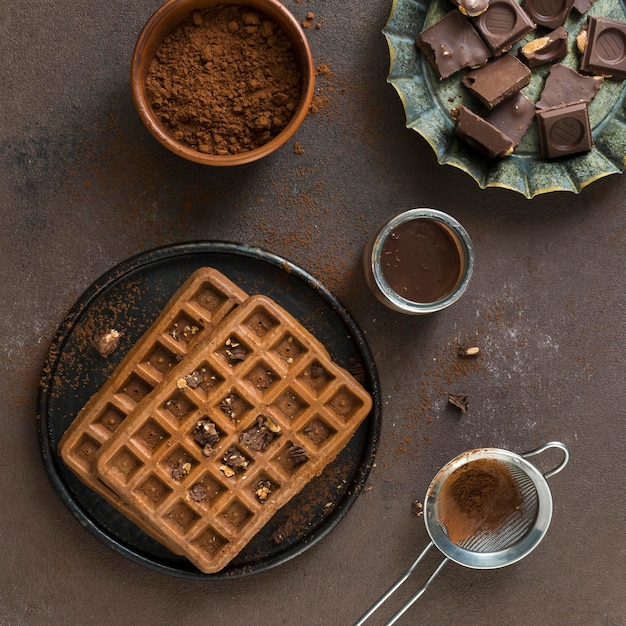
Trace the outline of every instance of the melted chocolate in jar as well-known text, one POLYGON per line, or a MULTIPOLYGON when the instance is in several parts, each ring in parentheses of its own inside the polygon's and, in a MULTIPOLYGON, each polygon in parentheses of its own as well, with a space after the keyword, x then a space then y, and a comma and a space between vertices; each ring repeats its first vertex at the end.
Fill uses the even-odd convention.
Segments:
POLYGON ((414 302, 425 303, 435 302, 449 295, 459 283, 462 272, 462 265, 458 247, 447 227, 434 220, 421 218, 408 221, 395 228, 384 242, 381 255, 381 268, 383 276, 394 291, 406 299, 414 302))

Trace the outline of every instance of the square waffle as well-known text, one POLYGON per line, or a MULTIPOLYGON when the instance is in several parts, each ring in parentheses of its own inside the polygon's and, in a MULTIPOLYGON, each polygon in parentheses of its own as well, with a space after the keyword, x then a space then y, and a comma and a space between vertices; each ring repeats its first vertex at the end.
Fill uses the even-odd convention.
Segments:
POLYGON ((108 440, 141 399, 150 394, 167 373, 195 347, 200 339, 209 334, 215 326, 239 304, 247 298, 247 294, 220 272, 212 268, 201 268, 193 273, 176 292, 150 327, 130 350, 101 388, 80 411, 59 442, 58 451, 65 464, 87 485, 149 534, 171 548, 176 548, 163 539, 158 530, 148 528, 143 519, 136 516, 134 508, 130 507, 98 477, 94 460, 101 446, 108 440))
POLYGON ((346 370, 334 363, 323 345, 283 308, 266 296, 252 296, 234 310, 185 360, 170 371, 159 386, 133 411, 99 452, 96 469, 103 480, 153 526, 158 528, 201 572, 212 573, 223 569, 248 543, 269 519, 337 456, 372 409, 372 398, 346 370), (210 379, 212 385, 197 384, 210 379))

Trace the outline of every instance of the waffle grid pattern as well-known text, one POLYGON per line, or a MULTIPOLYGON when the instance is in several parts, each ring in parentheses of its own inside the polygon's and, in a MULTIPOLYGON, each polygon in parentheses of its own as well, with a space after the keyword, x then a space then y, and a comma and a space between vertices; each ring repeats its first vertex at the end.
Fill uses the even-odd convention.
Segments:
POLYGON ((168 372, 161 384, 133 411, 101 448, 96 467, 99 476, 146 520, 204 573, 217 572, 236 556, 281 506, 294 496, 342 450, 371 409, 371 398, 349 373, 334 363, 323 346, 281 307, 265 296, 253 296, 237 307, 186 359, 168 372), (216 428, 208 450, 196 440, 197 427, 208 422, 216 428), (266 439, 246 439, 246 435, 262 429, 266 439))

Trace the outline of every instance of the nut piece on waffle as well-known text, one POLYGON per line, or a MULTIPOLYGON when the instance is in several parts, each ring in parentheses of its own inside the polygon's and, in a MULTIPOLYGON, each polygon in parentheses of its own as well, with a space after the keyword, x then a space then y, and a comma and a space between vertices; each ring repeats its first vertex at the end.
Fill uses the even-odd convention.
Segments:
POLYGON ((170 370, 182 360, 223 318, 248 297, 244 291, 214 268, 201 268, 193 273, 175 293, 151 326, 129 351, 103 386, 80 411, 59 442, 58 451, 65 464, 87 485, 149 534, 171 549, 176 549, 155 529, 151 529, 142 518, 137 517, 133 508, 129 506, 96 475, 95 459, 100 448, 109 439, 138 402, 150 393, 170 370))
POLYGON ((203 573, 214 573, 224 568, 279 509, 330 463, 345 446, 373 407, 370 395, 346 370, 334 363, 323 345, 282 307, 266 296, 252 296, 234 310, 183 362, 171 370, 146 401, 133 411, 101 450, 97 463, 98 474, 142 517, 156 527, 203 573), (197 383, 198 379, 207 377, 215 383, 210 388, 197 383))

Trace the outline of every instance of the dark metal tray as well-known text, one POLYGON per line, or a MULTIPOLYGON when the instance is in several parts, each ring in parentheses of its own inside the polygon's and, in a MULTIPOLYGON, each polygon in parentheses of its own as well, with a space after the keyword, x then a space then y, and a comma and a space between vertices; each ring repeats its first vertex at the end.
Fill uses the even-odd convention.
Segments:
POLYGON ((192 242, 155 249, 126 260, 97 280, 82 296, 64 319, 52 343, 42 372, 38 402, 38 422, 39 440, 45 467, 57 493, 79 522, 100 540, 123 555, 154 570, 182 577, 219 580, 242 576, 269 569, 302 553, 331 531, 345 515, 362 490, 374 460, 381 424, 382 402, 375 363, 363 335, 348 313, 329 291, 310 275, 285 259, 259 249, 227 242, 192 242), (101 386, 125 354, 152 322, 175 291, 193 271, 205 265, 218 269, 251 295, 258 293, 270 296, 302 322, 326 347, 335 361, 347 369, 358 368, 361 381, 373 397, 373 409, 347 446, 327 468, 274 516, 227 568, 216 574, 203 574, 184 558, 174 554, 149 537, 74 476, 57 455, 58 442, 80 409, 101 386), (92 347, 92 338, 104 318, 110 326, 125 333, 120 346, 106 361, 92 347))

